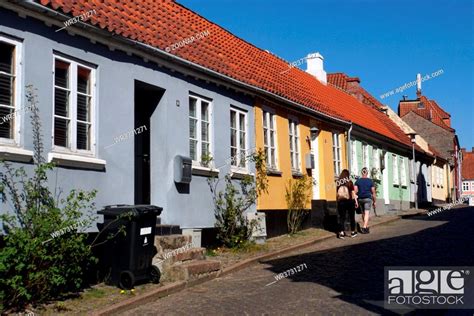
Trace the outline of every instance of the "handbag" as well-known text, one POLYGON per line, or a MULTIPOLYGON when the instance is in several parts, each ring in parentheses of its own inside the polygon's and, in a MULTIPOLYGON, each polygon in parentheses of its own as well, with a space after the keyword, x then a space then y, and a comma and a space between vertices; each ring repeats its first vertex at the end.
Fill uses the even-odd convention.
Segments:
POLYGON ((362 214, 361 206, 359 203, 359 208, 358 206, 355 210, 357 215, 358 214, 362 214))

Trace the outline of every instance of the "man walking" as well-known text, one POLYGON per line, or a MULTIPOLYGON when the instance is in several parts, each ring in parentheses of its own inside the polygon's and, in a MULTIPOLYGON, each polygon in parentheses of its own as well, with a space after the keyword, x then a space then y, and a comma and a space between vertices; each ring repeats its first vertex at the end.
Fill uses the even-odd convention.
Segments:
POLYGON ((362 170, 362 177, 358 179, 355 183, 354 187, 354 191, 357 197, 359 204, 362 209, 362 217, 363 225, 361 229, 361 233, 366 234, 370 232, 368 226, 370 210, 372 204, 376 208, 376 194, 374 185, 372 180, 368 178, 368 170, 365 166, 362 170))

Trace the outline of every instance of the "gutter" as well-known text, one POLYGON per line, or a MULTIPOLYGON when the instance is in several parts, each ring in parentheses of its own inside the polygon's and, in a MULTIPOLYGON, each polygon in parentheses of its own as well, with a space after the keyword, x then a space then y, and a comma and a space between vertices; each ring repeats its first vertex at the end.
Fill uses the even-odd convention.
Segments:
MULTIPOLYGON (((105 31, 94 26, 78 21, 75 26, 81 25, 84 29, 89 29, 94 32, 125 43, 126 44, 139 48, 145 51, 149 51, 156 55, 173 60, 209 75, 225 80, 235 85, 273 98, 287 103, 295 107, 327 119, 333 121, 347 125, 352 124, 351 122, 340 119, 310 108, 268 91, 251 85, 202 66, 191 62, 185 59, 166 52, 146 44, 120 36, 115 35, 111 32, 105 31)), ((39 4, 30 0, 27 1, 19 4, 24 6, 28 6, 42 12, 48 12, 56 16, 63 17, 66 21, 71 17, 39 4)), ((32 16, 34 18, 38 17, 32 16)))

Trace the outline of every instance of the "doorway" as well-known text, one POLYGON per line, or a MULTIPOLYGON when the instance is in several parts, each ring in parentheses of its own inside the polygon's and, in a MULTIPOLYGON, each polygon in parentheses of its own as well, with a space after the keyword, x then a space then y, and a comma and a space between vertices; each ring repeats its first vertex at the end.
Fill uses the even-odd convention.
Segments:
POLYGON ((134 201, 135 204, 150 204, 151 200, 151 188, 150 165, 151 159, 150 142, 152 133, 151 118, 163 95, 165 90, 161 88, 139 81, 135 80, 134 101, 134 126, 135 130, 134 143, 134 201))

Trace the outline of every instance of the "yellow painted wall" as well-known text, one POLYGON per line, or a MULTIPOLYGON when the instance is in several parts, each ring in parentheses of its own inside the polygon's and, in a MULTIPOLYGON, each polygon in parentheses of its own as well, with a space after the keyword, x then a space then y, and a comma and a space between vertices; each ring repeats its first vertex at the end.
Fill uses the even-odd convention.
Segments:
MULTIPOLYGON (((288 117, 292 116, 297 118, 299 123, 300 143, 301 173, 311 177, 311 170, 307 170, 305 164, 305 155, 311 152, 310 143, 306 140, 310 138, 310 126, 317 126, 320 131, 318 136, 319 176, 317 180, 320 184, 320 199, 335 200, 335 187, 326 190, 326 183, 335 184, 333 165, 332 142, 332 131, 331 127, 325 123, 320 121, 316 121, 305 115, 274 104, 264 103, 257 101, 255 108, 256 147, 263 149, 264 145, 263 134, 263 114, 262 105, 275 111, 276 117, 277 151, 278 166, 282 176, 268 175, 269 185, 268 194, 263 194, 258 200, 257 205, 257 209, 262 210, 286 210, 287 206, 285 198, 286 188, 290 179, 296 179, 292 174, 291 167, 289 137, 288 117)), ((342 169, 347 168, 346 151, 346 136, 343 130, 339 130, 340 134, 342 169)), ((307 205, 307 208, 311 208, 310 200, 307 205)), ((308 193, 312 196, 312 190, 308 193)))
POLYGON ((319 178, 321 184, 320 187, 320 198, 329 201, 336 201, 336 179, 334 169, 333 145, 332 132, 338 132, 340 133, 339 137, 341 146, 341 170, 347 168, 346 141, 346 135, 343 130, 333 129, 329 126, 321 125, 317 125, 322 127, 319 129, 323 129, 318 136, 319 150, 319 168, 320 174, 319 178))

